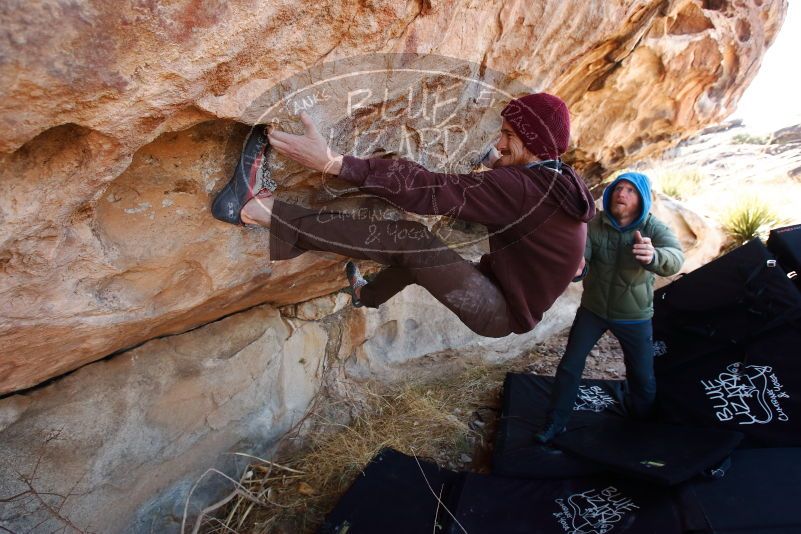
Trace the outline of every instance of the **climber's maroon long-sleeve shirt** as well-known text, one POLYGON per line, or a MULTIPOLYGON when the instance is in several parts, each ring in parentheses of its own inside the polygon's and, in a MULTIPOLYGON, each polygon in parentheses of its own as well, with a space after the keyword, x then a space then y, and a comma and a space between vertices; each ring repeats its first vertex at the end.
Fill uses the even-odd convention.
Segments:
POLYGON ((530 331, 541 319, 543 314, 561 294, 574 276, 584 252, 587 222, 595 215, 594 202, 586 186, 569 166, 562 164, 562 173, 540 166, 531 169, 521 166, 511 166, 470 174, 450 174, 429 172, 420 165, 405 160, 363 159, 345 156, 339 177, 408 211, 424 215, 441 215, 485 225, 489 232, 490 252, 482 257, 480 269, 500 286, 508 303, 512 332, 519 333, 530 331))

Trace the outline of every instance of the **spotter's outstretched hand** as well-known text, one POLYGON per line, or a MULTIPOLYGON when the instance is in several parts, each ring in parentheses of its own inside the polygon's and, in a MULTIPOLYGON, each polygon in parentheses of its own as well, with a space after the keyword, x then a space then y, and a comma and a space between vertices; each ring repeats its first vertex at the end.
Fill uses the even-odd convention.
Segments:
POLYGON ((330 149, 309 115, 305 112, 301 112, 300 118, 304 126, 304 135, 295 135, 272 128, 268 134, 269 141, 276 151, 308 168, 337 176, 341 168, 343 156, 330 149))

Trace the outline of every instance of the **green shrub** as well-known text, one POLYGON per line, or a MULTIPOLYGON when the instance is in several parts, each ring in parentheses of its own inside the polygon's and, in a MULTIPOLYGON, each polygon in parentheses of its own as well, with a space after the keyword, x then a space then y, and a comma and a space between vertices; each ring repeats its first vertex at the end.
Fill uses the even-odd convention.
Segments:
POLYGON ((659 190, 664 194, 674 198, 685 200, 690 198, 698 189, 705 177, 702 173, 696 170, 681 171, 666 172, 659 175, 657 179, 657 185, 659 190))
POLYGON ((782 220, 768 204, 753 196, 745 196, 725 212, 722 223, 727 233, 739 244, 758 237, 764 237, 771 228, 782 224, 782 220))
POLYGON ((732 139, 732 144, 752 144, 763 145, 768 144, 770 140, 769 136, 760 136, 742 133, 744 134, 736 134, 732 139))

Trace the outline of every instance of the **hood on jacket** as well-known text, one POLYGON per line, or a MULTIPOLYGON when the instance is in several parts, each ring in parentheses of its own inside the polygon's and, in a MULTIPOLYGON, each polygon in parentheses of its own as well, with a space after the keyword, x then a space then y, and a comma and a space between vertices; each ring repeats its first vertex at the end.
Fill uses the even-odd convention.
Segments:
POLYGON ((547 181, 555 180, 550 188, 550 193, 557 198, 562 208, 571 216, 583 222, 588 222, 594 217, 596 212, 594 198, 584 182, 570 166, 558 160, 547 160, 525 166, 529 169, 541 172, 547 172, 547 181), (556 172, 541 171, 537 168, 546 168, 556 172))
POLYGON ((644 174, 632 172, 628 172, 620 175, 604 190, 602 203, 605 216, 610 223, 619 231, 624 232, 637 227, 641 225, 648 215, 651 207, 651 188, 649 178, 644 174), (641 213, 634 221, 624 227, 620 227, 617 221, 609 210, 609 205, 611 198, 612 192, 617 184, 624 180, 628 181, 633 184, 639 195, 640 199, 641 213))

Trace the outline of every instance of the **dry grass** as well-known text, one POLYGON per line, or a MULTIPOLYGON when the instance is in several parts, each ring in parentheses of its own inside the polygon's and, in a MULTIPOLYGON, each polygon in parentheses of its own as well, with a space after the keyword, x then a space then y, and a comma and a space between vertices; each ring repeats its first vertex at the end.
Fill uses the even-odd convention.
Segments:
POLYGON ((453 466, 463 454, 473 455, 475 446, 485 445, 485 435, 471 427, 470 419, 476 409, 487 404, 495 404, 505 373, 526 364, 489 366, 478 362, 471 362, 469 368, 436 380, 419 381, 392 388, 375 384, 367 385, 357 400, 340 401, 336 406, 326 405, 327 416, 314 413, 310 415, 312 432, 308 433, 309 446, 277 463, 256 460, 241 478, 237 490, 228 497, 224 514, 213 517, 223 506, 210 508, 201 531, 220 533, 293 533, 313 532, 360 471, 382 448, 391 447, 402 452, 453 466), (336 415, 356 412, 349 425, 338 423, 336 415))
POLYGON ((764 145, 769 144, 771 140, 771 136, 767 135, 761 136, 750 134, 744 133, 733 136, 732 141, 731 139, 732 144, 751 144, 764 145))
MULTIPOLYGON (((231 481, 237 488, 227 498, 208 508, 199 530, 206 533, 274 534, 299 534, 316 531, 327 514, 370 460, 384 447, 391 447, 404 453, 432 461, 449 469, 489 472, 492 439, 500 409, 499 395, 506 372, 554 373, 566 342, 566 331, 538 345, 530 352, 499 364, 488 364, 478 360, 468 360, 459 353, 431 363, 431 369, 418 363, 411 368, 416 377, 399 386, 388 386, 376 383, 359 385, 357 390, 319 396, 311 408, 299 440, 305 447, 290 453, 277 453, 274 461, 254 459, 239 481, 231 481)), ((584 376, 590 378, 620 378, 623 367, 619 344, 606 334, 589 356, 584 376)), ((286 439, 294 439, 291 432, 286 439)))

